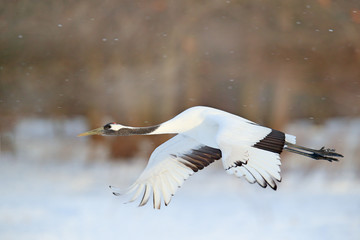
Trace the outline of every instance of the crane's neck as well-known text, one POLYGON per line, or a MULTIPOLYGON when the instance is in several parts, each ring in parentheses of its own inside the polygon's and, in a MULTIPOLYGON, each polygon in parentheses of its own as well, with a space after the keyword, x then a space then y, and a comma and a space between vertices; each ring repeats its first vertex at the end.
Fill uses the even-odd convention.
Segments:
MULTIPOLYGON (((180 133, 185 132, 199 125, 203 120, 199 118, 187 118, 179 115, 174 118, 167 121, 161 124, 147 127, 131 127, 127 126, 117 125, 119 129, 113 129, 116 130, 113 135, 129 136, 130 135, 147 135, 170 134, 176 134, 180 133)), ((113 127, 116 128, 116 125, 113 127)))
POLYGON ((192 111, 186 110, 186 111, 165 122, 161 124, 147 127, 133 127, 125 126, 118 124, 112 124, 110 129, 115 131, 112 135, 119 135, 123 136, 134 135, 146 135, 169 134, 176 134, 185 132, 190 130, 200 125, 204 120, 201 114, 200 115, 201 111, 192 111))

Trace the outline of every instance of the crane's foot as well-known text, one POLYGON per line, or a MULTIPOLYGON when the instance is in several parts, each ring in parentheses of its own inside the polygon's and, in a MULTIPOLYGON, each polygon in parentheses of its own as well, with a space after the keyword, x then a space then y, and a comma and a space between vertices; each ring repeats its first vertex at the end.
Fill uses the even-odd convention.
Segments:
POLYGON ((335 149, 332 149, 323 147, 318 150, 314 150, 312 154, 312 158, 318 160, 327 160, 331 162, 334 161, 339 161, 336 157, 343 157, 343 155, 336 153, 335 149))
POLYGON ((336 158, 342 157, 344 156, 336 152, 336 150, 323 147, 318 150, 305 147, 289 143, 286 143, 286 145, 285 149, 291 152, 306 156, 312 158, 316 160, 326 160, 330 162, 335 161, 340 161, 336 158))

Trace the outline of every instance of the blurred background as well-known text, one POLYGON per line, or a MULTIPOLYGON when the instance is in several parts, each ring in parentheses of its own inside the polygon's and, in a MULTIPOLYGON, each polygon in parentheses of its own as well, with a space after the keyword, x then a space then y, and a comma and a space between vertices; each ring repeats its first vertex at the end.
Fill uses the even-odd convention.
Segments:
POLYGON ((164 0, 48 1, 19 0, 15 1, 2 1, 0 8, 0 176, 0 238, 5 239, 97 239, 104 236, 112 239, 120 234, 124 238, 163 237, 175 239, 210 239, 215 236, 239 239, 237 232, 225 230, 239 228, 246 239, 270 238, 291 239, 345 239, 358 239, 360 235, 360 110, 360 4, 358 0, 274 1, 252 0, 168 1, 164 0), (165 121, 187 108, 196 105, 206 105, 226 110, 267 126, 297 135, 299 144, 317 148, 324 146, 334 148, 346 157, 340 162, 332 163, 313 161, 289 154, 282 154, 284 178, 277 192, 271 192, 224 174, 220 163, 193 176, 178 193, 170 206, 160 211, 121 204, 121 200, 112 197, 107 188, 110 184, 125 187, 135 179, 144 167, 151 151, 170 136, 153 136, 76 138, 77 134, 114 121, 125 125, 146 126, 165 121), (164 224, 174 236, 163 232, 156 222, 164 224), (203 231, 202 235, 194 234, 195 225, 203 231), (193 217, 189 224, 183 225, 189 216, 193 217), (236 222, 242 223, 245 229, 240 229, 236 222), (264 198, 268 203, 267 207, 262 206, 264 198), (140 224, 144 232, 136 231, 140 224), (222 222, 220 227, 212 222, 222 222), (177 232, 180 224, 183 232, 177 232), (195 209, 200 214, 193 216, 195 209))

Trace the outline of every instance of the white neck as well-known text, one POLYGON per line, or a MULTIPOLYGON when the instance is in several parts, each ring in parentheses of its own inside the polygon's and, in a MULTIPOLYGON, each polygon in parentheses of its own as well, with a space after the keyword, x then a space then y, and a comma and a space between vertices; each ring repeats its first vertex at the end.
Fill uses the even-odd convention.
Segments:
POLYGON ((204 119, 198 111, 189 111, 190 109, 183 112, 171 119, 159 125, 159 127, 153 132, 150 134, 174 134, 186 132, 202 123, 204 119))

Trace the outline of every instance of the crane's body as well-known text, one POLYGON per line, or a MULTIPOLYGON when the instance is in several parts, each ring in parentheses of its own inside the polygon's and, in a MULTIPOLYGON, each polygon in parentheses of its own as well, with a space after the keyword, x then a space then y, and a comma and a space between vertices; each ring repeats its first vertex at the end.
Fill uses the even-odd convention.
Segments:
POLYGON ((131 127, 111 122, 103 127, 78 135, 83 136, 96 134, 103 135, 116 135, 120 136, 166 134, 178 134, 154 150, 145 169, 136 182, 125 191, 113 192, 116 195, 133 192, 134 194, 130 201, 134 201, 142 195, 140 206, 146 205, 152 194, 154 208, 160 208, 162 199, 167 206, 171 198, 187 178, 216 160, 222 160, 224 168, 227 173, 242 177, 251 183, 257 182, 262 187, 269 186, 275 190, 277 188, 276 181, 281 181, 280 170, 280 153, 285 150, 316 159, 324 159, 330 161, 337 161, 336 157, 343 156, 330 149, 324 149, 316 150, 295 145, 296 137, 270 128, 265 127, 233 114, 220 110, 208 107, 197 106, 188 109, 171 119, 159 125, 147 127, 131 127))

